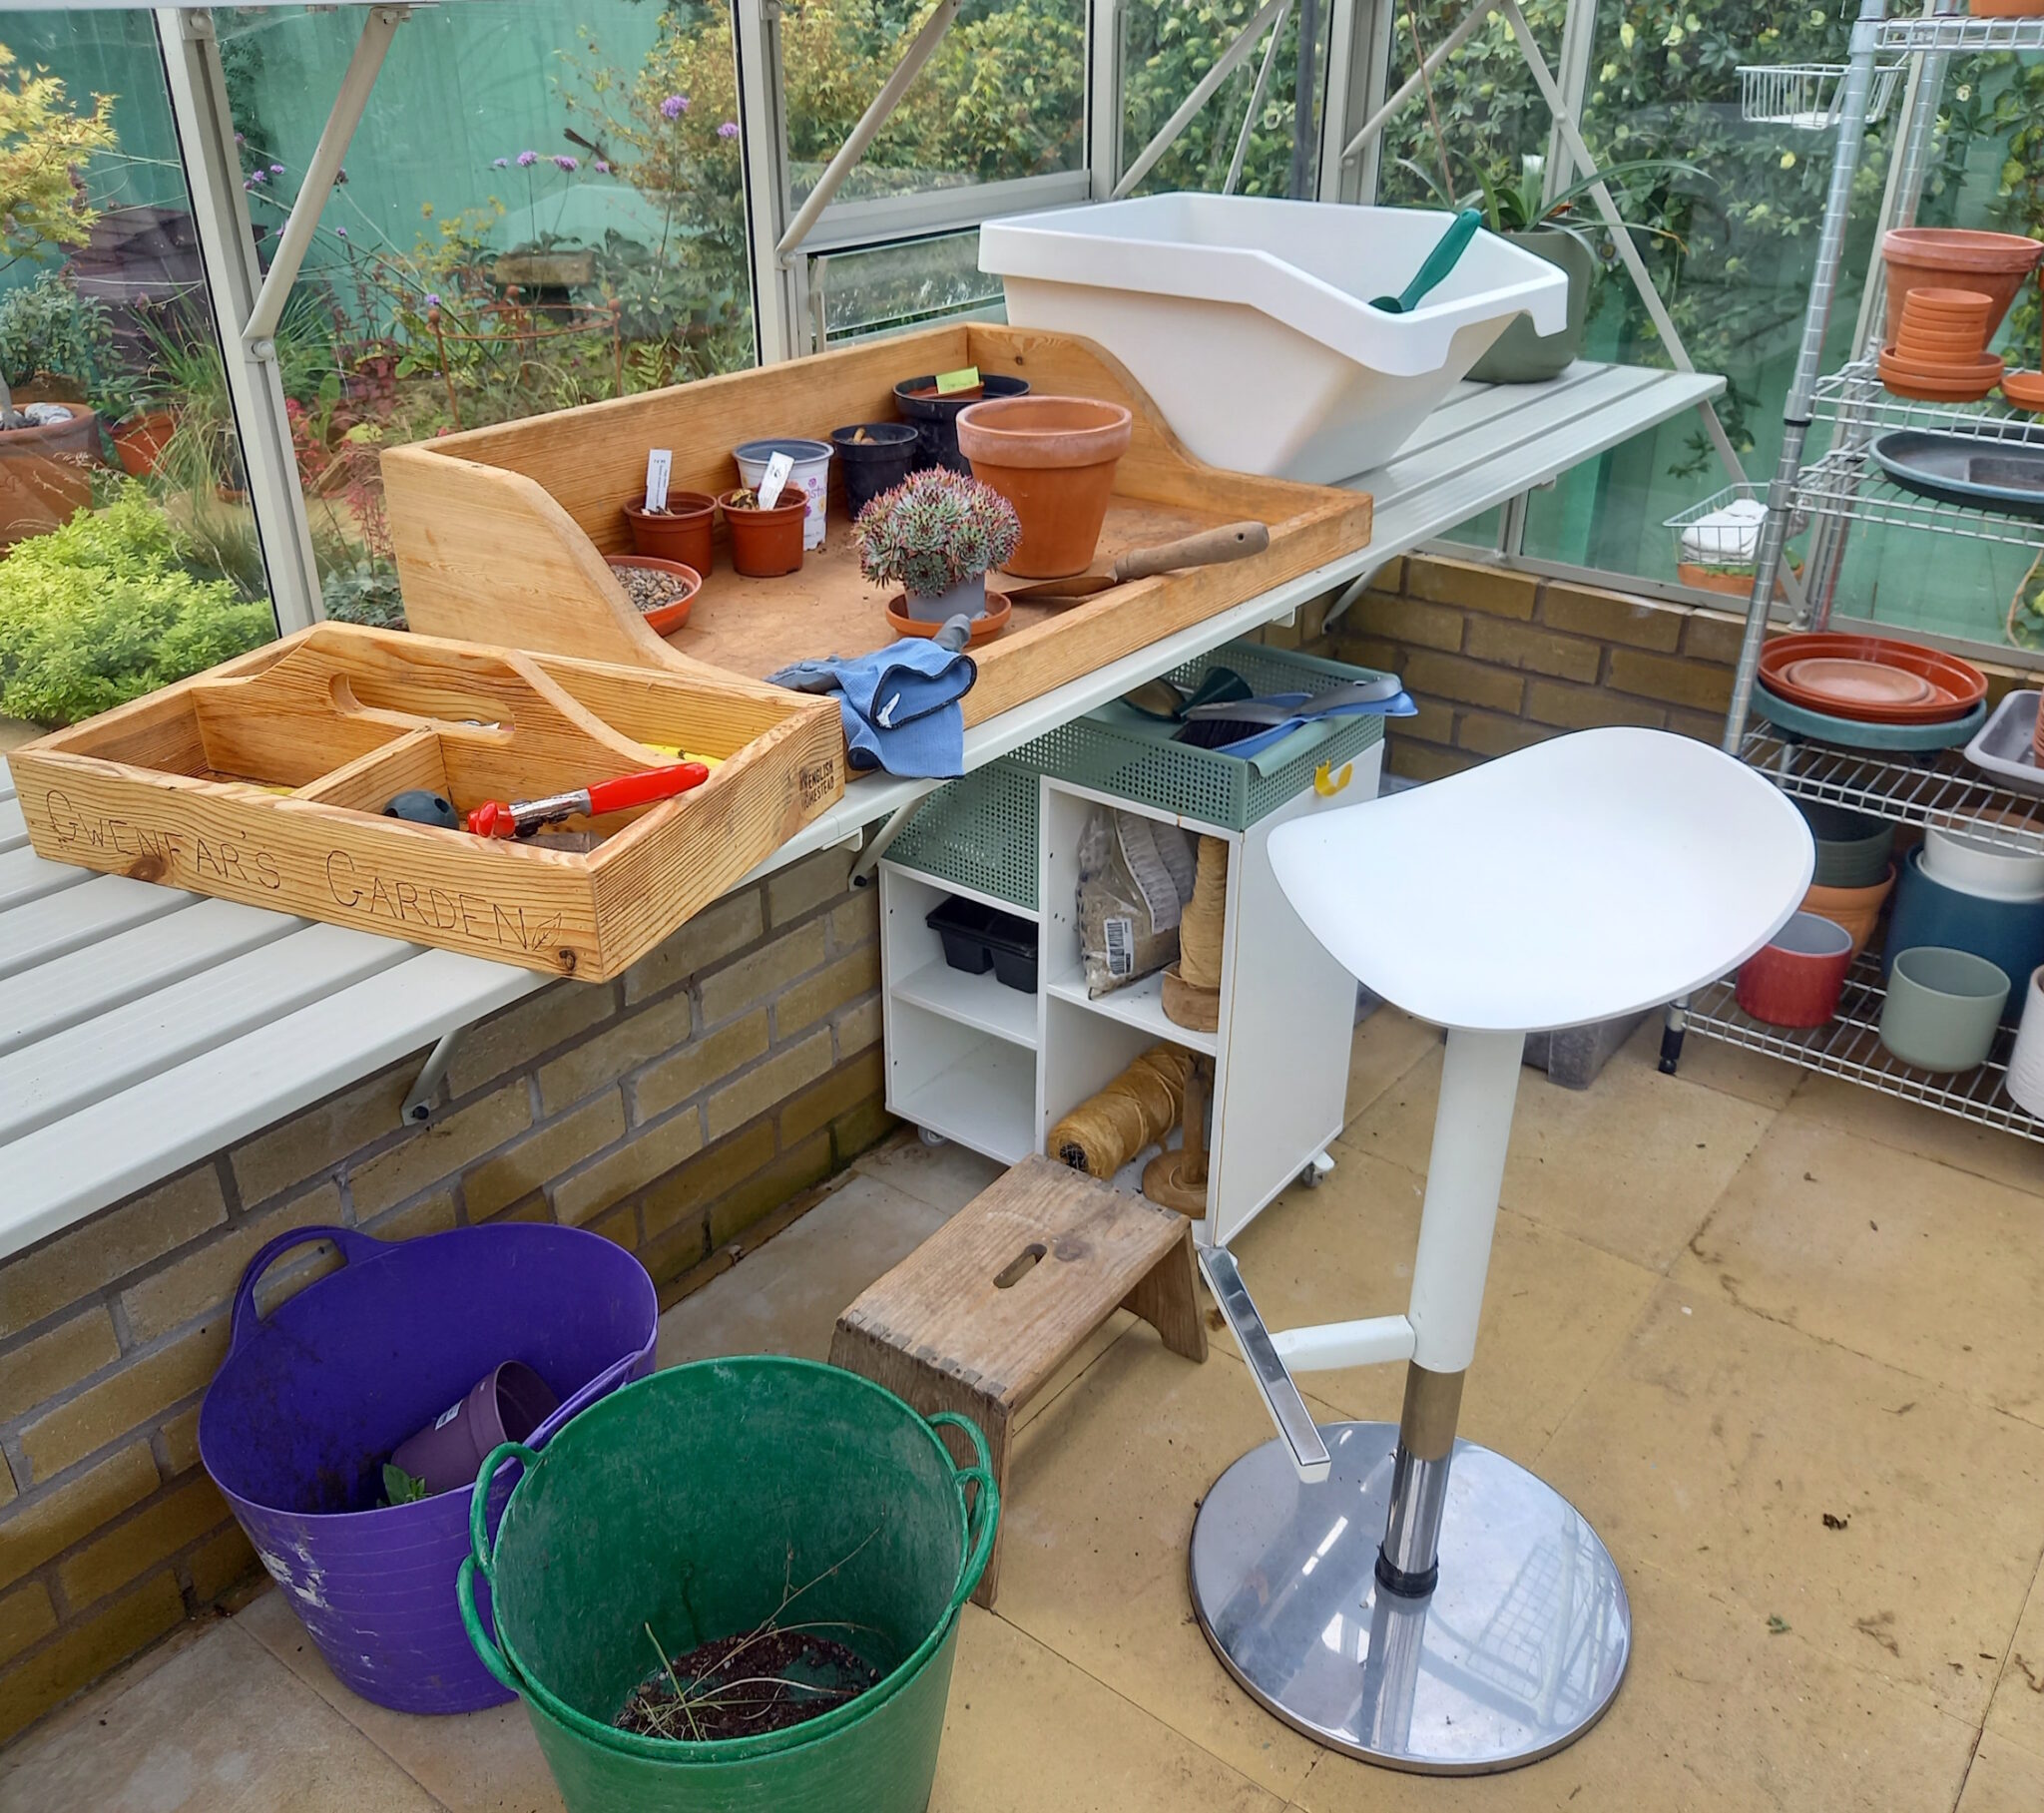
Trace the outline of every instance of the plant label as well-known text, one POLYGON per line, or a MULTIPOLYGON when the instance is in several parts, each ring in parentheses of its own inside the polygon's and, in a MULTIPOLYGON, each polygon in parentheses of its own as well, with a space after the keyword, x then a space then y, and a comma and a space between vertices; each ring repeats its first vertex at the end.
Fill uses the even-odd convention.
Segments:
POLYGON ((664 511, 667 505, 673 456, 671 450, 655 449, 648 453, 644 508, 649 511, 664 511))
POLYGON ((774 507, 792 472, 792 458, 784 453, 774 453, 769 459, 757 491, 760 508, 768 510, 774 507))
POLYGON ((977 367, 970 366, 937 375, 934 381, 938 395, 945 395, 978 387, 983 382, 977 367))

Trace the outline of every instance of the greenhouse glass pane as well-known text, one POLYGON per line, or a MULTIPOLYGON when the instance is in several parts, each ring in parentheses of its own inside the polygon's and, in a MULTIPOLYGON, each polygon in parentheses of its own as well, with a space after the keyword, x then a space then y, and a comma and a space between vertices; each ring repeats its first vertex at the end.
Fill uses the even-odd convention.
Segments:
MULTIPOLYGON (((382 503, 379 457, 384 447, 745 367, 755 353, 729 14, 699 6, 644 6, 628 0, 504 0, 419 10, 398 30, 276 335, 327 614, 364 623, 402 622, 382 503)), ((286 217, 361 28, 357 11, 242 9, 217 15, 252 216, 264 258, 286 217)))
POLYGON ((44 12, 0 14, 0 91, 26 157, 0 156, 0 372, 13 402, 0 418, 0 752, 47 728, 86 717, 273 639, 276 631, 210 308, 154 31, 148 12, 44 12))
MULTIPOLYGON (((1220 4, 1188 4, 1186 0, 1133 0, 1122 10, 1122 162, 1131 165, 1260 10, 1264 0, 1220 0, 1220 4)), ((1184 190, 1219 192, 1224 188, 1270 43, 1268 27, 1243 63, 1234 70, 1135 189, 1138 195, 1184 190)), ((1237 194, 1280 197, 1294 194, 1296 89, 1302 5, 1295 0, 1281 21, 1275 62, 1250 132, 1237 194)), ((1304 193, 1310 196, 1316 162, 1319 87, 1323 79, 1326 5, 1314 6, 1313 117, 1307 122, 1308 157, 1304 193)))
MULTIPOLYGON (((953 24, 834 199, 844 202, 1052 174, 1080 168, 1083 158, 1086 65, 1084 0, 966 0, 953 24)), ((784 0, 779 30, 791 191, 795 204, 804 199, 898 63, 932 9, 924 0, 784 0)))
POLYGON ((831 341, 893 331, 967 314, 980 318, 1005 318, 1001 279, 978 270, 978 230, 815 258, 811 264, 811 282, 823 285, 827 334, 831 341))

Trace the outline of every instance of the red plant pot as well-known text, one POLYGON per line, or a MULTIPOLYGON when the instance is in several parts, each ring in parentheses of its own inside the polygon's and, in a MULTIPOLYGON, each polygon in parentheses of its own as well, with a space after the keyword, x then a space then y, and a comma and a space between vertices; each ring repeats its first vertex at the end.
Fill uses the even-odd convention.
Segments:
POLYGON ((177 417, 169 411, 155 411, 129 418, 110 431, 116 454, 124 470, 132 477, 146 478, 154 474, 177 426, 177 417))
POLYGON ((732 500, 738 493, 728 493, 719 499, 731 538, 734 566, 739 575, 755 578, 777 578, 798 571, 803 563, 802 533, 807 499, 797 489, 793 501, 767 510, 736 507, 732 500))
POLYGON ((1735 989, 1740 1007, 1754 1019, 1782 1028, 1806 1029, 1824 1025, 1833 1017, 1854 952, 1852 935, 1843 927, 1811 913, 1797 912, 1772 942, 1740 968, 1735 989))
POLYGON ((706 577, 711 570, 716 502, 709 494, 682 491, 669 493, 665 512, 650 512, 643 508, 644 500, 623 506, 635 554, 660 560, 678 562, 706 577))

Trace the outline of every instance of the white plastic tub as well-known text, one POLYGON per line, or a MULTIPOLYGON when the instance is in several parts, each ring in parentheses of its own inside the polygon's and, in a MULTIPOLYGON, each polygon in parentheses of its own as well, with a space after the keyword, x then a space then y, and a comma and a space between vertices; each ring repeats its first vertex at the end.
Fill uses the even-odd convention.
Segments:
POLYGON ((981 228, 980 267, 1003 278, 1010 324, 1081 334, 1100 343, 1128 367, 1196 457, 1225 468, 1316 482, 1338 481, 1385 463, 1518 314, 1529 313, 1542 334, 1566 325, 1568 277, 1557 267, 1488 232, 1479 232, 1450 276, 1406 316, 1370 308, 1369 297, 1401 291, 1453 219, 1444 212, 1170 193, 994 221, 981 228))

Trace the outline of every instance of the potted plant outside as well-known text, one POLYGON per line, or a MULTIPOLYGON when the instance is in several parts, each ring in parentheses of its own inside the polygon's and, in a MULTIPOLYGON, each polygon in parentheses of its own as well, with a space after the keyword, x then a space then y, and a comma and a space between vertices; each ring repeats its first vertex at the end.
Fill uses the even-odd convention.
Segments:
POLYGON ((853 531, 863 577, 873 585, 900 585, 906 595, 906 617, 917 623, 940 624, 959 614, 973 620, 986 614, 985 573, 1011 559, 1021 539, 1021 525, 1012 504, 988 485, 941 468, 915 473, 871 502, 857 519, 853 531))
POLYGON ((750 485, 725 494, 717 500, 730 532, 734 567, 741 576, 772 579, 799 571, 803 557, 803 522, 808 500, 800 490, 789 487, 789 495, 769 509, 761 508, 757 492, 750 485))
MULTIPOLYGON (((1603 230, 1602 218, 1584 209, 1594 178, 1576 182, 1548 201, 1544 196, 1545 158, 1525 156, 1516 182, 1494 183, 1479 171, 1479 188, 1462 198, 1451 198, 1432 173, 1406 160, 1401 166, 1427 185, 1444 208, 1481 207, 1487 229, 1566 271, 1570 280, 1567 324, 1557 334, 1539 335, 1529 317, 1517 316, 1469 372, 1470 381, 1498 383, 1541 382, 1557 376, 1582 353, 1591 301, 1602 267, 1595 235, 1603 230)), ((1602 181, 1622 195, 1626 178, 1677 173, 1704 175, 1696 167, 1677 160, 1641 159, 1616 164, 1598 173, 1602 181)), ((1657 232, 1661 229, 1628 221, 1627 230, 1657 232)))
POLYGON ((624 507, 635 555, 683 564, 706 576, 711 569, 716 501, 711 495, 687 491, 670 491, 664 509, 656 511, 646 510, 644 497, 624 507))

